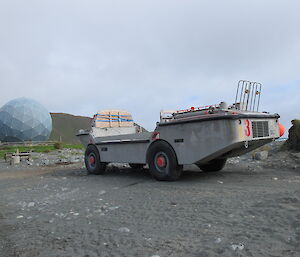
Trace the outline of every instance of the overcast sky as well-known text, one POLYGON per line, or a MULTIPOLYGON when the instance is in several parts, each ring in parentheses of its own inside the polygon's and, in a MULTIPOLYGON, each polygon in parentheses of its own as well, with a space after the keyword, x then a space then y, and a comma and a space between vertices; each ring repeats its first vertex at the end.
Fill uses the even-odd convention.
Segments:
POLYGON ((87 0, 83 1, 69 0, 0 0, 0 106, 17 97, 29 97, 39 101, 51 112, 63 112, 79 115, 91 116, 99 110, 111 108, 126 109, 133 113, 135 121, 149 129, 153 129, 162 109, 177 109, 218 103, 222 101, 233 102, 237 83, 240 78, 260 82, 264 84, 261 110, 280 113, 285 126, 289 127, 291 119, 300 117, 300 0, 283 0, 217 0, 134 0, 87 0))

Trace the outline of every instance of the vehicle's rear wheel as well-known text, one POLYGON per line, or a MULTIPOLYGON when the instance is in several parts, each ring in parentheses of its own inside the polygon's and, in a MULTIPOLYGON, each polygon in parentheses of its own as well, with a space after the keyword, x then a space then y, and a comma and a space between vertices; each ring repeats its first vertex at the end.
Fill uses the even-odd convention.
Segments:
POLYGON ((197 165, 202 171, 209 172, 219 171, 223 169, 226 163, 227 159, 215 159, 205 164, 199 165, 197 165))
POLYGON ((181 175, 182 171, 182 166, 178 165, 177 159, 176 155, 174 151, 166 142, 162 141, 158 141, 153 144, 150 148, 148 152, 148 160, 149 168, 151 173, 154 178, 160 181, 174 181, 179 179, 181 175))
POLYGON ((89 145, 86 150, 85 153, 85 165, 87 170, 89 174, 94 174, 98 175, 106 173, 105 172, 107 163, 101 162, 99 152, 96 146, 92 145, 89 145))
POLYGON ((129 162, 129 166, 133 169, 143 169, 144 165, 144 164, 130 163, 129 162))

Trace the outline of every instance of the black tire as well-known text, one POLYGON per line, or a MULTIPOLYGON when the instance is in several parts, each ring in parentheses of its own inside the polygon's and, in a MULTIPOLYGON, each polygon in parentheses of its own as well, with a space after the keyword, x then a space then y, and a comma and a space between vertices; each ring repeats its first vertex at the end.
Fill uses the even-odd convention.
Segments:
POLYGON ((212 172, 219 171, 223 169, 226 163, 227 159, 215 159, 205 164, 200 165, 196 165, 203 171, 208 172, 212 172))
POLYGON ((99 152, 96 146, 92 145, 89 145, 86 150, 85 153, 85 165, 87 170, 89 174, 95 174, 97 175, 104 174, 106 169, 106 163, 101 162, 99 152))
POLYGON ((150 171, 152 175, 156 180, 163 181, 174 181, 179 179, 181 175, 182 171, 182 166, 178 165, 177 158, 175 153, 171 146, 167 143, 163 141, 158 141, 149 147, 147 158, 150 171))
POLYGON ((134 169, 138 170, 143 169, 144 165, 144 164, 130 163, 129 162, 129 166, 133 169, 134 169))

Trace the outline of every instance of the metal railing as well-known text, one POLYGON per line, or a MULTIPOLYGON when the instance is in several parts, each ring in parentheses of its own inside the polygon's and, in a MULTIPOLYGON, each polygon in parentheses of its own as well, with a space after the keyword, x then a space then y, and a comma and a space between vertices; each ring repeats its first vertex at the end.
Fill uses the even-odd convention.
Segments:
POLYGON ((244 80, 240 80, 238 83, 237 91, 234 106, 235 104, 235 108, 244 111, 258 112, 260 103, 261 92, 262 84, 257 82, 252 82, 244 80))

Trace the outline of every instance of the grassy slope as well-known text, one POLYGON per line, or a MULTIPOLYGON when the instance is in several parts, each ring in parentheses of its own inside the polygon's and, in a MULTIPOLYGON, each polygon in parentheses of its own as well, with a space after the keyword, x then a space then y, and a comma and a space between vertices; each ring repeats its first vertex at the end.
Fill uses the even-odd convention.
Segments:
POLYGON ((53 128, 49 140, 54 141, 60 141, 60 137, 62 141, 63 142, 71 144, 78 144, 80 143, 76 136, 76 133, 77 135, 79 129, 86 129, 90 128, 91 119, 89 117, 77 116, 72 115, 63 113, 51 113, 52 120, 52 124, 53 128))

